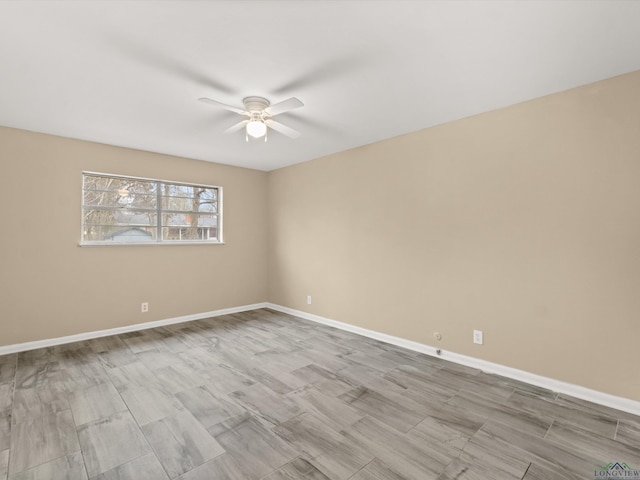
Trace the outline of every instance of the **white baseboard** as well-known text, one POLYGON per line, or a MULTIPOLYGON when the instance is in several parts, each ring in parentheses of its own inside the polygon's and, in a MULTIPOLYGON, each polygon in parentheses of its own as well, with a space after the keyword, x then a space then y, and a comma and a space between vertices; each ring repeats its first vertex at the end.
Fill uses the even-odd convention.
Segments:
POLYGON ((514 368, 440 349, 440 356, 436 353, 438 349, 428 345, 393 336, 301 311, 267 302, 265 307, 284 313, 360 335, 429 355, 441 358, 490 373, 500 375, 557 392, 630 413, 640 416, 640 402, 594 390, 584 387, 535 374, 514 368))
POLYGON ((440 355, 436 354, 437 349, 431 346, 367 329, 331 319, 267 302, 254 304, 148 322, 54 338, 3 346, 0 346, 0 355, 13 353, 75 342, 180 323, 264 308, 268 308, 315 322, 429 355, 441 358, 487 372, 500 375, 602 405, 635 414, 640 416, 640 402, 594 390, 510 367, 440 349, 440 355))
POLYGON ((153 328, 191 321, 258 309, 268 307, 267 303, 254 304, 217 310, 203 313, 187 315, 161 320, 142 323, 102 330, 83 333, 67 336, 28 342, 4 346, 0 346, 0 355, 13 353, 47 347, 114 335, 153 328))

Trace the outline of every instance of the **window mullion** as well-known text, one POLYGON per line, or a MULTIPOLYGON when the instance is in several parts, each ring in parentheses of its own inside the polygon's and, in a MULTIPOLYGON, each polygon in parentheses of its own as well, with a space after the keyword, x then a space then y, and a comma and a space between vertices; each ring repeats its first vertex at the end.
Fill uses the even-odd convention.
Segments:
POLYGON ((162 226, 163 222, 162 215, 162 189, 163 183, 159 181, 156 183, 157 197, 156 201, 157 205, 157 211, 156 215, 157 225, 156 229, 157 241, 160 242, 162 241, 162 226))

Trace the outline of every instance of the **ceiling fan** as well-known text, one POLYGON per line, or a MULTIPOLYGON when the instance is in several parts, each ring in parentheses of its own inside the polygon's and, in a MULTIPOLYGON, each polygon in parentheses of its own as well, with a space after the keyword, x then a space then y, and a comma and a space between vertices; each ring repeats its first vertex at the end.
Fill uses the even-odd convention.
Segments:
POLYGON ((238 114, 247 116, 248 118, 228 128, 224 133, 232 133, 245 128, 246 136, 246 141, 249 141, 249 137, 258 138, 264 137, 266 143, 268 127, 291 138, 298 138, 301 134, 297 131, 272 119, 275 116, 303 106, 304 104, 298 99, 293 97, 272 105, 268 99, 257 96, 250 96, 243 99, 244 108, 235 107, 209 98, 204 97, 197 100, 225 109, 238 114))

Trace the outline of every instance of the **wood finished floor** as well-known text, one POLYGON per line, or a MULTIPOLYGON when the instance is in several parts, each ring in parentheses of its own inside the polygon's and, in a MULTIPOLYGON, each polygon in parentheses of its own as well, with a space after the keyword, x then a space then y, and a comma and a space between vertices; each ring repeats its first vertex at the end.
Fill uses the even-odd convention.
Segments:
POLYGON ((225 479, 478 480, 523 479, 527 480, 594 479, 594 470, 616 460, 640 469, 640 417, 561 395, 535 387, 268 310, 259 310, 15 354, 0 357, 0 480, 100 480, 225 479))

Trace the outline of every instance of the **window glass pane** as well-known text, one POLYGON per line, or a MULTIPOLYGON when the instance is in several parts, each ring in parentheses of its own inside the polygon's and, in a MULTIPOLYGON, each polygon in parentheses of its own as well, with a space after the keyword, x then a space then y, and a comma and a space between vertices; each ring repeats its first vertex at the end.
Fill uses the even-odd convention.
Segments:
POLYGON ((213 213, 217 211, 217 195, 216 189, 199 187, 190 187, 175 185, 170 185, 164 184, 162 190, 162 209, 167 210, 178 211, 209 212, 213 213))
POLYGON ((162 226, 175 226, 194 227, 198 226, 203 227, 217 226, 217 215, 213 214, 183 213, 164 213, 162 217, 162 226))
POLYGON ((201 212, 217 213, 217 201, 208 201, 206 202, 201 202, 198 207, 198 211, 201 212))
POLYGON ((169 197, 162 197, 162 209, 167 211, 190 212, 204 212, 217 213, 217 204, 212 201, 200 201, 197 199, 169 197))
POLYGON ((162 235, 164 240, 207 240, 217 238, 217 232, 218 220, 217 215, 201 214, 163 214, 163 224, 162 235))
POLYGON ((198 227, 164 227, 162 230, 162 239, 166 241, 196 241, 217 240, 217 227, 208 227, 204 228, 198 227))
POLYGON ((131 179, 123 178, 100 176, 85 175, 84 180, 84 190, 88 191, 92 190, 97 191, 113 192, 125 194, 130 193, 156 193, 157 182, 148 180, 131 179))
POLYGON ((85 209, 83 213, 84 215, 84 225, 122 226, 156 226, 157 218, 156 212, 137 211, 132 209, 110 210, 85 209))
POLYGON ((129 207, 157 209, 157 183, 151 181, 105 177, 85 176, 84 183, 84 205, 94 206, 123 207, 129 207))
POLYGON ((103 206, 115 208, 130 208, 130 207, 151 209, 155 210, 157 205, 157 195, 154 193, 132 193, 122 194, 117 192, 97 191, 84 191, 84 206, 103 206))
POLYGON ((84 226, 84 241, 113 241, 114 243, 123 242, 143 242, 156 240, 156 228, 142 227, 103 226, 84 226))
POLYGON ((190 212, 191 211, 197 211, 197 202, 194 201, 194 199, 183 197, 162 197, 162 206, 163 210, 180 211, 190 212))
POLYGON ((203 188, 205 189, 200 189, 199 195, 201 199, 201 200, 209 202, 216 201, 217 201, 217 189, 209 188, 203 188))
POLYGON ((186 198, 192 198, 195 196, 194 191, 195 187, 191 186, 171 184, 165 183, 163 186, 162 194, 168 196, 186 198))

